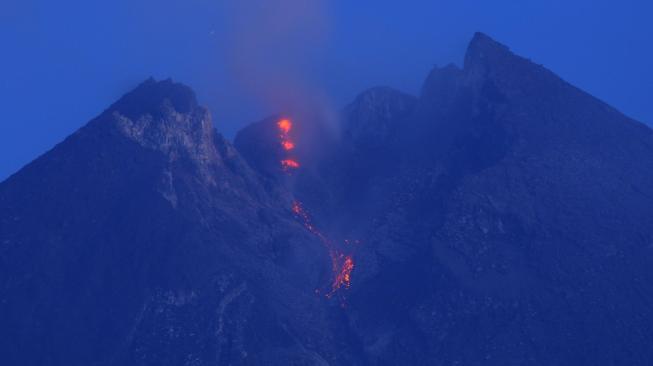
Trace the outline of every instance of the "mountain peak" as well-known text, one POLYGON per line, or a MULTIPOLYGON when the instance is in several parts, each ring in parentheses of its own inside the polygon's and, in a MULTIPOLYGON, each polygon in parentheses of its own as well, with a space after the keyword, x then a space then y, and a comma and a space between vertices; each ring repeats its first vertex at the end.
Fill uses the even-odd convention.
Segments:
MULTIPOLYGON (((359 94, 356 98, 354 102, 347 106, 345 112, 350 115, 355 114, 353 119, 357 121, 366 123, 370 120, 386 120, 393 119, 396 114, 400 114, 411 108, 416 102, 417 98, 413 96, 389 87, 378 86, 369 89, 359 94)), ((372 129, 376 126, 370 126, 372 129)))
POLYGON ((506 48, 508 47, 493 39, 493 38, 488 35, 482 32, 475 32, 469 45, 470 48, 479 46, 492 47, 506 48))
POLYGON ((198 105, 195 94, 191 88, 183 84, 175 82, 170 79, 159 81, 149 78, 121 98, 102 114, 96 121, 91 123, 88 127, 100 125, 115 128, 124 136, 147 148, 168 152, 177 152, 186 151, 193 157, 203 160, 207 159, 209 155, 213 155, 213 138, 214 132, 210 114, 206 108, 198 105))
POLYGON ((125 95, 117 102, 110 107, 109 111, 117 111, 122 115, 131 119, 137 118, 144 114, 156 115, 162 112, 161 109, 164 105, 171 107, 175 112, 184 114, 192 112, 198 105, 195 94, 191 88, 183 84, 175 82, 171 79, 157 81, 153 78, 149 78, 140 84, 133 90, 125 95))
POLYGON ((355 101, 345 108, 345 121, 344 130, 345 136, 354 141, 373 145, 383 143, 392 132, 394 125, 411 112, 417 103, 417 98, 413 96, 394 89, 389 87, 375 87, 367 90, 358 95, 355 101))
POLYGON ((514 56, 508 47, 496 41, 488 35, 477 31, 469 44, 466 53, 464 63, 464 68, 467 70, 476 66, 485 66, 496 63, 508 56, 514 56))

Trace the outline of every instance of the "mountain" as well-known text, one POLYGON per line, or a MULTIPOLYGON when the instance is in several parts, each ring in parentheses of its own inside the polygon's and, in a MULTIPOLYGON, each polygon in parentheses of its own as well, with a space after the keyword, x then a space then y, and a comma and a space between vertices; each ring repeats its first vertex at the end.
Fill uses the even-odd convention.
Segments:
POLYGON ((515 54, 486 35, 477 33, 470 43, 462 68, 451 65, 431 70, 418 97, 384 87, 368 89, 343 110, 337 127, 282 115, 269 117, 240 131, 233 145, 214 130, 208 110, 198 105, 191 89, 168 80, 144 82, 60 144, 0 184, 0 360, 7 365, 605 365, 617 364, 646 365, 653 356, 652 266, 653 256, 653 131, 564 81, 545 68, 515 54))
POLYGON ((325 318, 335 316, 314 292, 326 270, 327 256, 318 242, 292 218, 290 204, 282 195, 270 196, 230 143, 215 132, 206 109, 197 105, 191 89, 173 82, 148 80, 73 135, 0 185, 2 247, 0 253, 0 350, 3 365, 190 365, 240 363, 263 363, 270 359, 286 364, 338 359, 340 335, 332 334, 325 318), (319 356, 307 346, 311 344, 320 350, 319 356))

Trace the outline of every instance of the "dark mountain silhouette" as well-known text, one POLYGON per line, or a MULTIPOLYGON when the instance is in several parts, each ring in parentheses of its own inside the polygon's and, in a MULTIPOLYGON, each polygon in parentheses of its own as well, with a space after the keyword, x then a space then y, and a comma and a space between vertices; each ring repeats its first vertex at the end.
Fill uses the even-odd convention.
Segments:
POLYGON ((653 356, 653 289, 653 131, 479 33, 470 43, 462 69, 452 65, 431 71, 418 98, 384 87, 367 90, 343 110, 338 136, 317 125, 294 120, 295 157, 302 166, 289 172, 278 164, 284 157, 275 115, 241 130, 232 145, 214 130, 207 110, 198 105, 190 88, 168 81, 146 81, 69 138, 0 184, 0 362, 9 365, 488 365, 646 365, 653 356), (333 281, 333 252, 354 258, 350 289, 339 288, 336 296, 324 296, 323 288, 333 281), (301 202, 311 220, 298 214, 294 202, 301 202))

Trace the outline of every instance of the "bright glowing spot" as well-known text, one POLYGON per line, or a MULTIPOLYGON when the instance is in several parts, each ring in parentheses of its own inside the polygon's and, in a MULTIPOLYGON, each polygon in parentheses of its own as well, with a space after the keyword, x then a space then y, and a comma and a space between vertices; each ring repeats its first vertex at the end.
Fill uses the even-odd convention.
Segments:
POLYGON ((292 122, 288 119, 281 119, 277 124, 279 128, 283 134, 288 134, 289 132, 292 128, 292 122))
POLYGON ((299 163, 294 160, 290 159, 285 159, 281 161, 282 167, 285 169, 296 169, 300 167, 299 163))
POLYGON ((282 145, 285 150, 288 151, 293 150, 295 146, 293 142, 289 141, 285 140, 287 141, 282 141, 282 145))

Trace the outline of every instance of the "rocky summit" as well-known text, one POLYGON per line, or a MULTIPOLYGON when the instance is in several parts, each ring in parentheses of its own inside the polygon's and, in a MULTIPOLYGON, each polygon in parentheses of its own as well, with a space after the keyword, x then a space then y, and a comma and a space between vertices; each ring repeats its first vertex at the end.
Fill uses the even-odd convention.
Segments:
POLYGON ((433 68, 417 97, 382 86, 365 91, 341 111, 337 128, 279 114, 244 127, 232 144, 216 132, 207 109, 198 105, 191 89, 176 82, 147 80, 58 145, 0 184, 0 364, 16 365, 647 365, 653 357, 653 266, 653 131, 480 32, 470 42, 463 65, 433 68))

